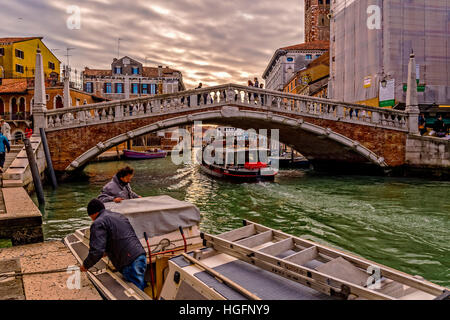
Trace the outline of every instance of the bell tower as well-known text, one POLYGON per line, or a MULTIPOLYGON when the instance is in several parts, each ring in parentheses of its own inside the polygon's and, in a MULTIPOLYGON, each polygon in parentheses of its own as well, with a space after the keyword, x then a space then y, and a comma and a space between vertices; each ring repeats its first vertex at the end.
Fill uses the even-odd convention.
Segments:
POLYGON ((305 5, 304 9, 305 13, 305 42, 312 42, 318 40, 322 40, 329 41, 330 37, 330 20, 329 16, 330 10, 330 4, 331 0, 304 0, 305 5))

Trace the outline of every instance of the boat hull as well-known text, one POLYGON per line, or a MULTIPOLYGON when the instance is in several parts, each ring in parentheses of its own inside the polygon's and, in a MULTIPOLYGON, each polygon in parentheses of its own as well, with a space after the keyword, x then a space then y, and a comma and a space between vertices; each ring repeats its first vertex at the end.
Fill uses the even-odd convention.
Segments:
POLYGON ((123 150, 123 157, 127 159, 133 159, 138 160, 149 159, 164 158, 167 156, 167 152, 163 151, 157 152, 143 152, 128 150, 123 150))
POLYGON ((270 181, 274 181, 275 175, 278 173, 272 169, 268 168, 269 169, 263 168, 263 170, 271 170, 273 171, 266 174, 261 174, 262 170, 245 170, 247 171, 227 169, 217 166, 202 164, 200 169, 205 173, 214 177, 241 182, 249 182, 270 181))

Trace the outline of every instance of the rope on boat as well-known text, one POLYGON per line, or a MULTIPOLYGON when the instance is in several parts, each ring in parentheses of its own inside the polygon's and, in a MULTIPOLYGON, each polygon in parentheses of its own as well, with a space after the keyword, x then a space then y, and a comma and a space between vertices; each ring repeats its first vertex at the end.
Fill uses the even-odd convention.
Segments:
POLYGON ((8 278, 20 276, 33 275, 44 274, 59 273, 66 272, 71 269, 66 267, 66 268, 55 269, 51 270, 40 271, 30 272, 9 272, 0 274, 0 281, 3 281, 7 279, 8 278))

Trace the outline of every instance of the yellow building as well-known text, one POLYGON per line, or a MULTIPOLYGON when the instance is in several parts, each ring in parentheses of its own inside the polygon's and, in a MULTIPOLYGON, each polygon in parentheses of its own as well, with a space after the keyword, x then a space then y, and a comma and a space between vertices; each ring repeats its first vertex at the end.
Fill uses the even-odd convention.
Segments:
POLYGON ((43 57, 44 75, 45 79, 52 78, 59 81, 60 69, 60 62, 57 58, 45 45, 42 41, 43 37, 11 37, 7 38, 0 38, 0 78, 30 78, 34 77, 34 71, 36 60, 36 52, 38 45, 41 50, 41 53, 43 57))
POLYGON ((328 81, 329 75, 329 61, 330 57, 328 51, 321 56, 313 61, 304 69, 297 72, 290 80, 284 88, 284 92, 304 95, 327 98, 328 81))

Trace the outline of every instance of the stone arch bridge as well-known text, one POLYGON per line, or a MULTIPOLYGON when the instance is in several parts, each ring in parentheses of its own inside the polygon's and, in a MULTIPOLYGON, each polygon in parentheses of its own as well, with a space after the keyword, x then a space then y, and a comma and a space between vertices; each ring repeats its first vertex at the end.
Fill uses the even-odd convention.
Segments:
POLYGON ((97 156, 110 148, 136 137, 166 128, 202 121, 206 123, 228 125, 245 129, 279 129, 280 142, 290 145, 305 156, 314 164, 326 164, 332 167, 339 164, 356 165, 369 165, 380 168, 391 168, 405 165, 407 137, 411 131, 418 130, 411 124, 417 123, 417 114, 412 115, 406 112, 364 106, 318 98, 297 95, 231 84, 170 94, 122 100, 45 111, 35 115, 35 121, 41 121, 45 129, 55 171, 72 171, 81 168, 97 156))

